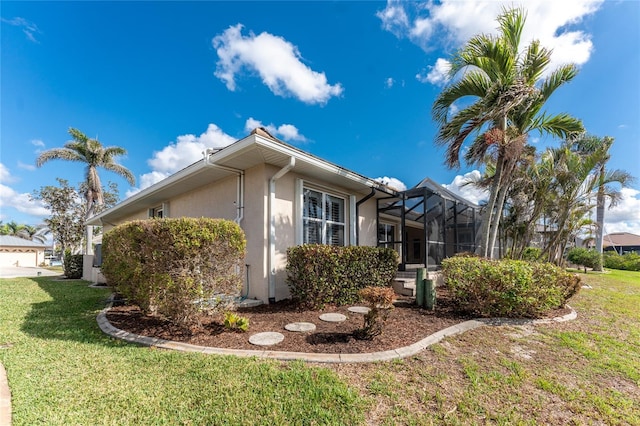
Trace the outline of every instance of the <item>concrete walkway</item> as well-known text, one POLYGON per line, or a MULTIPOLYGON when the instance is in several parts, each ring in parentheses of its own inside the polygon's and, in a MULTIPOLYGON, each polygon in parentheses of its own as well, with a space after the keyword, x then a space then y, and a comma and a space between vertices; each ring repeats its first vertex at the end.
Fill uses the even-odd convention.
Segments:
POLYGON ((6 372, 3 365, 0 362, 0 426, 11 426, 11 398, 6 372))

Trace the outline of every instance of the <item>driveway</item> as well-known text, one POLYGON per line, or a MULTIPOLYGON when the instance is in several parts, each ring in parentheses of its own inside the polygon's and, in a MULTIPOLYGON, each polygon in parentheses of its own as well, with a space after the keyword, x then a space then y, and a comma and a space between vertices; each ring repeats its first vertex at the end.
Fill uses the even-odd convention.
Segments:
POLYGON ((43 268, 33 267, 0 267, 0 278, 32 277, 41 276, 55 276, 62 275, 62 273, 57 271, 51 271, 43 268))

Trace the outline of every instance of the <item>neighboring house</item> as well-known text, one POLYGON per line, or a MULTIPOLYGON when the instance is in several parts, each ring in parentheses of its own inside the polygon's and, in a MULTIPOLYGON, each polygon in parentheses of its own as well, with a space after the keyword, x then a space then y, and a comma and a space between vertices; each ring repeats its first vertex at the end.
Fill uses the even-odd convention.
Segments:
POLYGON ((48 247, 44 244, 14 236, 4 235, 0 235, 0 267, 36 267, 45 262, 45 248, 48 247))
POLYGON ((245 287, 242 294, 268 303, 290 297, 286 280, 286 252, 289 247, 302 244, 385 246, 394 247, 402 257, 401 269, 415 265, 435 266, 447 255, 474 249, 475 221, 477 207, 459 198, 435 183, 427 180, 411 190, 399 192, 377 181, 341 167, 275 139, 263 129, 256 129, 248 136, 220 150, 206 150, 203 160, 195 163, 90 219, 88 225, 103 226, 105 233, 114 226, 132 220, 154 217, 206 217, 223 218, 236 221, 244 230, 247 242, 245 287))
POLYGON ((623 232, 619 233, 611 233, 603 236, 603 251, 615 251, 621 254, 629 253, 631 252, 640 253, 640 236, 630 233, 623 232))

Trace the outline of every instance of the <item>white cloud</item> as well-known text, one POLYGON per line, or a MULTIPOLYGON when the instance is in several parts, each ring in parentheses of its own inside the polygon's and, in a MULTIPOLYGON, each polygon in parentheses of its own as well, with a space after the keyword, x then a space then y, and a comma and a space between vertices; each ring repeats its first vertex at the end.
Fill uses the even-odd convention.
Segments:
POLYGON ((32 164, 27 164, 20 161, 18 161, 18 168, 19 168, 30 171, 34 171, 36 168, 36 166, 32 164))
POLYGON ((463 175, 457 175, 450 184, 443 184, 442 186, 451 191, 476 204, 480 204, 481 201, 486 201, 488 198, 488 191, 480 189, 470 183, 478 181, 481 177, 481 173, 477 170, 474 170, 463 175))
MULTIPOLYGON (((572 63, 582 65, 588 61, 593 49, 590 34, 576 27, 585 17, 596 12, 604 0, 567 0, 560 2, 553 2, 546 0, 512 1, 467 1, 445 0, 438 2, 404 2, 390 0, 384 10, 376 14, 382 21, 383 28, 400 38, 407 38, 425 50, 430 50, 436 45, 455 48, 460 46, 474 35, 484 33, 496 33, 496 16, 505 8, 522 6, 527 12, 527 22, 522 37, 523 46, 537 38, 543 46, 553 50, 551 63, 548 68, 551 72, 561 64, 572 63)), ((433 78, 437 80, 435 63, 433 78)))
POLYGON ((32 141, 31 139, 31 144, 39 148, 43 148, 45 147, 45 143, 42 140, 38 139, 33 139, 32 141))
POLYGON ((19 193, 6 185, 0 184, 0 207, 4 210, 7 208, 13 208, 22 213, 35 216, 44 217, 49 216, 50 214, 49 210, 44 207, 40 201, 35 200, 31 200, 31 194, 27 193, 19 193))
POLYGON ((16 179, 11 176, 11 174, 9 170, 4 164, 0 163, 0 184, 1 182, 8 183, 16 181, 14 180, 16 179))
POLYGON ((381 19, 384 29, 391 32, 395 35, 400 38, 409 26, 409 19, 403 6, 397 2, 389 1, 386 8, 384 10, 377 12, 376 16, 381 19))
POLYGON ((245 124, 245 131, 249 132, 258 127, 265 127, 269 133, 286 141, 293 141, 306 142, 307 138, 299 132, 296 126, 289 124, 284 124, 277 126, 272 123, 267 125, 264 124, 260 121, 250 117, 245 124))
POLYGON ((451 68, 451 63, 447 60, 442 58, 438 58, 434 66, 429 66, 428 71, 424 70, 416 75, 416 79, 422 83, 426 83, 428 82, 435 85, 443 85, 448 82, 449 78, 449 72, 451 68))
POLYGON ((605 211, 605 234, 616 232, 629 232, 640 236, 640 191, 630 188, 622 188, 621 191, 622 198, 618 204, 614 207, 605 211))
POLYGON ((171 143, 159 151, 154 152, 152 158, 147 161, 148 165, 152 168, 151 172, 141 175, 139 181, 141 185, 137 188, 133 188, 126 192, 126 196, 128 197, 182 169, 203 158, 203 151, 208 148, 221 148, 229 145, 235 141, 235 138, 223 132, 219 127, 214 124, 209 124, 207 130, 199 136, 188 134, 182 135, 177 137, 176 141, 171 143))
POLYGON ((10 25, 15 26, 21 28, 27 39, 35 43, 39 43, 35 36, 42 33, 38 28, 37 25, 21 17, 15 17, 11 19, 0 18, 1 21, 10 25))
POLYGON ((44 207, 40 201, 32 201, 29 193, 19 193, 3 183, 9 183, 17 181, 11 174, 8 168, 4 164, 0 163, 0 189, 0 206, 1 210, 6 210, 6 208, 13 208, 20 212, 41 217, 47 216, 51 213, 44 207))
POLYGON ((383 176, 385 177, 379 177, 374 179, 374 180, 379 182, 390 187, 399 191, 403 191, 407 189, 407 185, 398 179, 393 177, 389 177, 383 176))
POLYGON ((307 104, 325 104, 331 97, 342 95, 343 89, 339 83, 332 85, 328 84, 325 72, 316 72, 303 63, 301 55, 298 48, 283 38, 264 32, 258 35, 251 32, 248 36, 242 35, 242 24, 230 27, 221 34, 215 37, 212 42, 219 58, 215 76, 225 82, 227 88, 232 91, 236 91, 236 76, 243 68, 257 72, 266 86, 275 94, 283 97, 292 96, 307 104))
POLYGON ((390 77, 385 80, 385 86, 388 88, 392 88, 395 82, 393 78, 390 77))

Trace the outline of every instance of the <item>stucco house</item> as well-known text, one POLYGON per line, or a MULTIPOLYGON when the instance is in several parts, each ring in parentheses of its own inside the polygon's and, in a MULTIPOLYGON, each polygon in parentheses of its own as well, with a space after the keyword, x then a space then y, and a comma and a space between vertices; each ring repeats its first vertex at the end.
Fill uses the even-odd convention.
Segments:
POLYGON ((36 267, 45 262, 45 251, 46 245, 35 241, 31 241, 23 238, 6 235, 0 235, 0 267, 36 267))
POLYGON ((88 225, 103 226, 105 232, 117 225, 127 221, 155 217, 210 217, 234 220, 243 228, 247 239, 246 274, 243 295, 268 303, 290 297, 286 280, 286 252, 288 247, 308 243, 394 247, 402 257, 401 270, 418 265, 435 267, 442 258, 457 252, 474 250, 477 225, 477 207, 427 180, 411 190, 402 192, 289 145, 273 137, 263 129, 255 129, 250 135, 222 149, 205 151, 203 159, 127 199, 90 219, 88 225))

